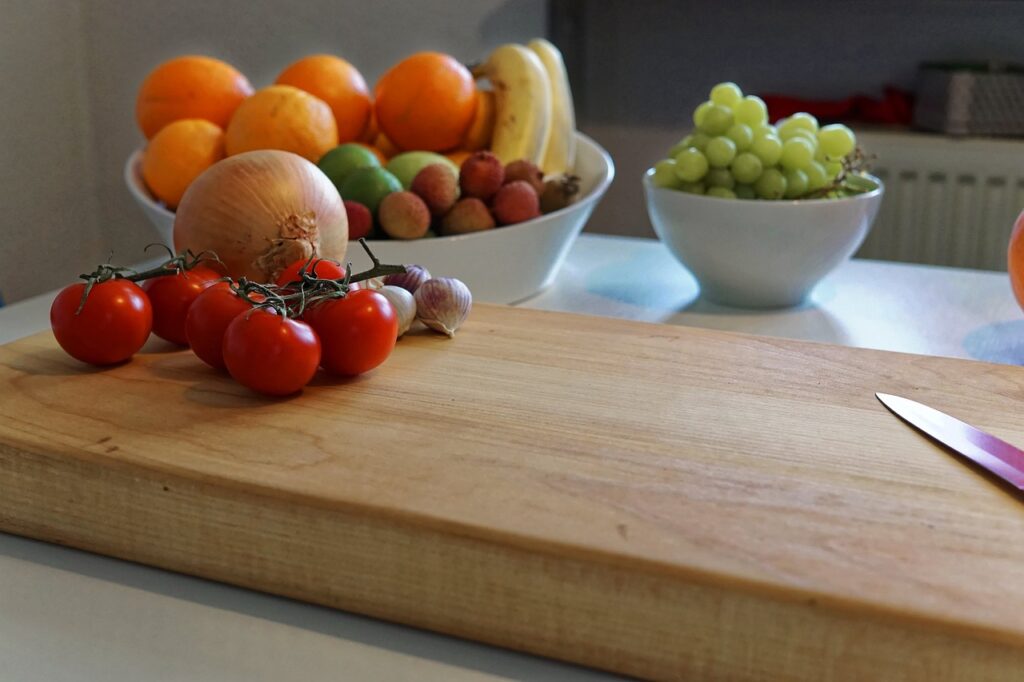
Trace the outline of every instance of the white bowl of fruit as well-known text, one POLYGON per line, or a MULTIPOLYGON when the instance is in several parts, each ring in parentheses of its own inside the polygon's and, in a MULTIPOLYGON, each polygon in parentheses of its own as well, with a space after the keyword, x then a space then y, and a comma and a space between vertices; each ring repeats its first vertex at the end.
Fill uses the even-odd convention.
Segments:
POLYGON ((649 217, 658 236, 680 262, 696 276, 704 297, 719 304, 752 308, 788 307, 801 304, 824 276, 853 255, 868 234, 885 192, 880 180, 864 172, 864 160, 851 129, 837 124, 820 127, 814 117, 801 112, 770 126, 765 105, 758 97, 744 96, 734 83, 722 83, 711 89, 711 98, 693 112, 696 128, 645 173, 643 180, 649 217))
MULTIPOLYGON (((576 132, 571 91, 558 48, 543 39, 499 46, 473 71, 446 54, 423 52, 402 59, 378 81, 372 95, 353 65, 337 57, 316 54, 287 67, 273 85, 256 91, 230 64, 188 55, 157 66, 140 88, 136 117, 149 142, 126 161, 125 180, 132 195, 169 246, 178 250, 198 245, 176 234, 175 220, 189 200, 189 190, 220 165, 257 150, 291 151, 311 163, 301 172, 326 175, 345 201, 349 239, 366 238, 373 252, 385 262, 413 264, 463 280, 479 300, 506 303, 528 299, 552 282, 571 245, 614 177, 613 160, 595 141, 576 132), (216 79, 194 74, 220 74, 228 91, 208 93, 216 79), (213 123, 209 112, 228 101, 232 105, 213 123), (182 99, 179 94, 194 90, 199 94, 182 99)), ((260 204, 279 193, 255 176, 250 184, 236 189, 227 203, 260 204)), ((269 241, 297 241, 283 216, 260 230, 269 241)), ((339 240, 325 234, 314 255, 342 259, 346 251, 343 233, 339 240)), ((232 252, 236 244, 226 234, 223 246, 232 252)), ((274 267, 260 266, 272 280, 274 267)))

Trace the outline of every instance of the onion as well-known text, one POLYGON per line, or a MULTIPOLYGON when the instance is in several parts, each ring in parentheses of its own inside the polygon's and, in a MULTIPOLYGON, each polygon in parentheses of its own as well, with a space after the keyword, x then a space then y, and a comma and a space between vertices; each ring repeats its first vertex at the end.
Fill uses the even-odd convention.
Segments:
POLYGON ((283 269, 293 262, 313 256, 343 262, 348 244, 348 220, 342 200, 332 181, 311 162, 293 153, 275 150, 263 150, 242 153, 217 162, 197 177, 187 189, 177 210, 174 225, 174 246, 177 253, 189 248, 194 253, 214 251, 234 278, 245 277, 258 282, 272 282, 283 269))

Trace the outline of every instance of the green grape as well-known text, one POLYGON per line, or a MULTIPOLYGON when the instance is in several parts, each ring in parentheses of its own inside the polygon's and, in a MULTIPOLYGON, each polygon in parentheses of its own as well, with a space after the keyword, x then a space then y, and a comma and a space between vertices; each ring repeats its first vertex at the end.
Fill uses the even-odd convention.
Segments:
POLYGON ((808 189, 808 175, 802 170, 787 170, 783 172, 786 179, 786 190, 784 194, 784 198, 797 198, 805 194, 808 189))
POLYGON ((703 152, 706 149, 707 145, 711 138, 710 136, 702 132, 696 132, 690 136, 692 139, 691 146, 703 152))
POLYGON ((777 168, 767 168, 753 185, 758 196, 764 199, 781 199, 784 195, 786 191, 786 179, 782 173, 777 168))
POLYGON ((808 191, 815 191, 825 186, 829 181, 824 166, 819 161, 812 161, 804 170, 808 179, 808 191))
POLYGON ((790 127, 786 129, 784 134, 780 132, 780 138, 784 142, 795 137, 800 137, 809 141, 816 150, 818 145, 818 140, 814 132, 804 128, 796 128, 790 127))
POLYGON ((701 131, 711 136, 723 135, 733 124, 734 120, 732 110, 727 107, 715 104, 712 104, 705 112, 701 118, 701 123, 698 125, 701 131))
POLYGON ((764 123, 752 126, 752 128, 754 139, 768 135, 778 137, 777 129, 770 124, 764 123))
POLYGON ((687 148, 693 146, 693 139, 694 135, 687 135, 673 146, 667 153, 668 158, 674 158, 678 153, 687 148))
POLYGON ((843 163, 836 161, 825 162, 824 166, 827 176, 830 180, 835 179, 839 175, 843 168, 843 163))
POLYGON ((726 136, 734 142, 738 153, 747 150, 753 142, 753 131, 749 126, 740 123, 736 123, 727 130, 726 136))
POLYGON ((674 189, 678 188, 681 182, 676 175, 676 162, 672 159, 664 159, 654 164, 654 171, 652 175, 652 183, 658 187, 674 189))
POLYGON ((788 130, 802 128, 816 134, 818 130, 818 122, 812 115, 801 112, 793 115, 777 124, 781 138, 786 139, 788 130))
POLYGON ((756 199, 757 195, 753 186, 748 184, 738 184, 732 189, 738 198, 743 199, 756 199))
POLYGON ((742 99, 743 95, 741 89, 734 83, 730 82, 724 82, 716 85, 711 89, 709 98, 713 103, 733 109, 742 99))
POLYGON ((742 183, 754 183, 763 171, 764 166, 760 158, 753 153, 749 152, 744 152, 736 156, 731 166, 731 171, 737 182, 742 183))
POLYGON ((756 96, 745 96, 743 100, 734 106, 736 119, 738 122, 753 126, 767 123, 768 119, 767 108, 763 100, 756 96))
POLYGON ((682 182, 678 189, 684 192, 694 194, 705 194, 705 184, 702 182, 682 182))
POLYGON ((720 136, 712 138, 708 143, 705 153, 711 166, 722 168, 727 167, 736 155, 736 144, 728 137, 720 136))
POLYGON ((708 172, 705 178, 707 184, 709 188, 716 187, 722 187, 732 189, 735 185, 735 179, 728 169, 724 168, 711 168, 708 172))
POLYGON ((854 150, 856 143, 855 135, 847 126, 840 124, 830 124, 818 130, 818 140, 820 148, 827 156, 838 159, 846 156, 854 150))
POLYGON ((707 196, 712 196, 727 199, 736 199, 737 195, 730 189, 722 187, 710 187, 707 191, 707 196))
POLYGON ((776 165, 781 157, 783 149, 783 144, 779 138, 771 135, 768 135, 755 139, 751 146, 750 151, 761 160, 762 164, 767 167, 776 165))
POLYGON ((782 148, 782 153, 779 161, 782 166, 787 169, 800 169, 804 168, 813 160, 814 150, 810 143, 801 137, 797 136, 785 141, 782 148))
POLYGON ((693 120, 694 124, 697 128, 701 127, 705 116, 707 112, 713 105, 711 101, 706 101, 697 106, 693 114, 693 120))
POLYGON ((695 148, 688 148, 679 153, 675 158, 676 166, 675 171, 680 180, 684 182, 695 182, 701 180, 707 172, 709 167, 708 160, 702 152, 695 148))

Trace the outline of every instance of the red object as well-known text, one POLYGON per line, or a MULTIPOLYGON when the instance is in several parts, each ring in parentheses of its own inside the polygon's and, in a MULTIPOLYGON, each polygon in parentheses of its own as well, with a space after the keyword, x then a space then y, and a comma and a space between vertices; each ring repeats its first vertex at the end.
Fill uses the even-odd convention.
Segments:
POLYGON ((369 289, 349 293, 346 297, 327 301, 314 307, 315 314, 307 318, 322 342, 321 364, 325 370, 338 375, 353 376, 366 372, 378 366, 388 358, 397 343, 398 319, 392 304, 382 295, 369 289))
POLYGON ((181 346, 188 346, 185 326, 187 313, 191 305, 202 292, 220 279, 221 275, 212 269, 200 266, 191 270, 153 278, 145 281, 142 286, 150 301, 153 309, 153 323, 152 332, 163 339, 181 346))
POLYGON ((320 363, 321 351, 320 341, 309 325, 304 322, 287 318, 267 309, 257 308, 239 314, 228 326, 224 333, 223 354, 226 367, 233 378, 247 388, 267 395, 284 396, 300 391, 313 377, 320 363))
POLYGON ((808 100, 777 94, 764 94, 760 95, 767 105, 770 121, 776 121, 798 112, 806 112, 825 122, 842 121, 857 121, 889 125, 910 125, 912 121, 913 105, 913 97, 910 92, 887 86, 884 90, 883 98, 879 100, 862 95, 857 95, 841 100, 808 100))
POLYGON ((349 235, 349 240, 356 240, 369 236, 373 229, 373 220, 372 215, 368 208, 361 203, 351 200, 344 200, 344 205, 348 219, 349 235))
MULTIPOLYGON (((344 268, 332 261, 322 259, 316 260, 312 268, 312 274, 321 279, 343 279, 346 273, 344 268)), ((304 259, 294 262, 284 269, 278 276, 275 283, 279 286, 285 286, 293 282, 298 283, 300 279, 299 273, 308 261, 304 259)))
POLYGON ((217 283, 203 291, 188 309, 185 322, 185 331, 187 340, 193 351, 201 360, 212 367, 219 369, 225 368, 222 349, 225 330, 235 317, 251 309, 252 305, 237 295, 226 282, 217 283))
POLYGON ((127 360, 143 346, 151 332, 153 319, 152 307, 146 294, 138 285, 123 279, 113 279, 94 285, 79 311, 86 284, 78 283, 67 286, 55 297, 50 310, 51 328, 60 346, 70 355, 80 361, 99 366, 114 364, 127 360))

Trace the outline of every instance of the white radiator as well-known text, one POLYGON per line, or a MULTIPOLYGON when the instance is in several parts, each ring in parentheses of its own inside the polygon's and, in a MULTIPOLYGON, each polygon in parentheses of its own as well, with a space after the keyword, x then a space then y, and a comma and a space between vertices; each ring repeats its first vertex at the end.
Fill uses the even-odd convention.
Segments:
POLYGON ((1001 270, 1005 269, 1007 244, 1014 221, 1024 207, 1024 140, 957 139, 939 135, 908 132, 878 132, 858 130, 858 139, 869 154, 873 154, 872 171, 885 182, 886 192, 876 223, 858 254, 862 257, 1001 270))

